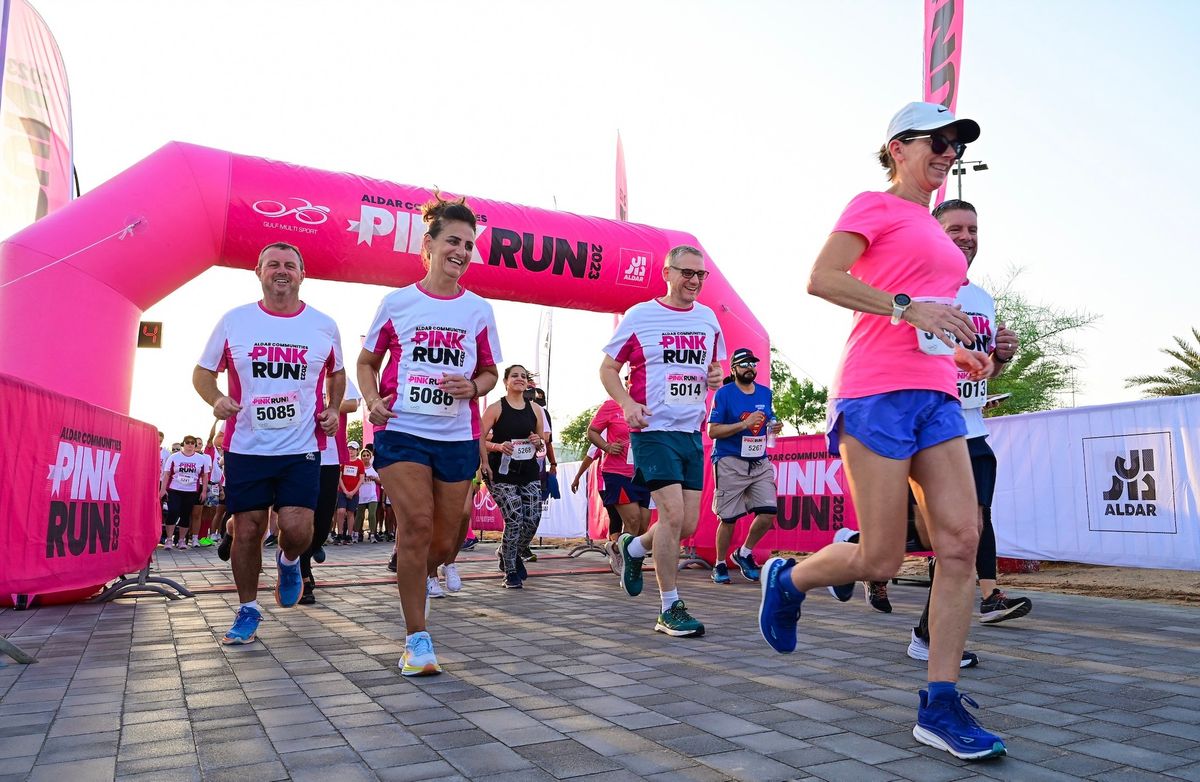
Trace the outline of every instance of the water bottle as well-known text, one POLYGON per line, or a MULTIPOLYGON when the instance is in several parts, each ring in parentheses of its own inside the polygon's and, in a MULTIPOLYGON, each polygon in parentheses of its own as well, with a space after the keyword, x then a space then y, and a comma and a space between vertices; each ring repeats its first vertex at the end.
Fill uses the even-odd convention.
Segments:
POLYGON ((766 448, 774 448, 776 444, 776 439, 775 426, 778 420, 772 417, 767 423, 766 448))

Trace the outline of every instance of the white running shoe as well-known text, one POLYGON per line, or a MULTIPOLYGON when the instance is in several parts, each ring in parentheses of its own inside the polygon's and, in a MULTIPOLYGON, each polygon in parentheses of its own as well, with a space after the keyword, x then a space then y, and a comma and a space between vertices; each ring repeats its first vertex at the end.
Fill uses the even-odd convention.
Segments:
POLYGON ((403 676, 423 676, 439 674, 442 670, 435 656, 431 639, 428 632, 422 631, 412 634, 407 638, 404 652, 399 662, 403 676))
POLYGON ((189 547, 186 539, 182 539, 176 547, 177 550, 187 550, 189 547))
POLYGON ((164 549, 174 549, 175 545, 172 539, 168 538, 165 542, 163 546, 164 549))
POLYGON ((427 577, 427 598, 443 598, 445 595, 436 576, 427 577))
POLYGON ((446 590, 450 592, 459 592, 462 588, 462 581, 455 564, 452 563, 442 566, 442 574, 445 580, 446 590))
POLYGON ((192 535, 190 542, 190 546, 193 548, 199 547, 199 535, 192 535))
MULTIPOLYGON (((907 650, 907 655, 914 660, 923 661, 928 661, 929 657, 929 647, 927 643, 916 634, 914 629, 910 636, 910 643, 907 650)), ((974 667, 979 664, 979 657, 973 652, 964 650, 960 663, 960 668, 967 668, 974 667)))

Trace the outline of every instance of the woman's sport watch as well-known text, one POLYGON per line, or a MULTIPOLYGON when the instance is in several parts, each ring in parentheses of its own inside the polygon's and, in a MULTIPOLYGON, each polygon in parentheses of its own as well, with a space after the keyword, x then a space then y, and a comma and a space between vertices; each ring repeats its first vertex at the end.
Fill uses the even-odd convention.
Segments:
POLYGON ((896 293, 892 300, 892 304, 891 325, 898 325, 901 321, 904 313, 912 302, 911 297, 903 293, 896 293))

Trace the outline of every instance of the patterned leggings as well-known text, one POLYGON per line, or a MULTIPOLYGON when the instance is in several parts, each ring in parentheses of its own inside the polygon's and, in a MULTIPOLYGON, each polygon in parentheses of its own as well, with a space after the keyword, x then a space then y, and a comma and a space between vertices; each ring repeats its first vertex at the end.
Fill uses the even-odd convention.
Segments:
POLYGON ((506 573, 517 573, 517 559, 525 547, 529 545, 535 535, 540 522, 542 507, 540 481, 535 481, 524 485, 505 484, 493 482, 490 488, 491 494, 501 512, 505 525, 502 544, 503 554, 503 562, 506 573))

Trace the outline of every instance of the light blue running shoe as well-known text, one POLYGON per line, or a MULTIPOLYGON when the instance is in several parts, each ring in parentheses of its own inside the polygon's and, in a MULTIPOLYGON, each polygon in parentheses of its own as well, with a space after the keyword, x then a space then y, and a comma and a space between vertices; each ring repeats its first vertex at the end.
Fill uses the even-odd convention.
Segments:
POLYGON ((755 582, 759 581, 761 574, 761 569, 756 562, 752 553, 746 556, 742 556, 736 549, 731 556, 739 571, 744 578, 751 582, 755 582))
POLYGON ((794 651, 797 643, 796 625, 801 614, 802 594, 800 600, 794 600, 785 594, 780 584, 781 578, 790 577, 790 567, 795 564, 795 560, 772 557, 764 565, 761 580, 761 599, 759 613, 760 632, 769 645, 779 653, 790 653, 794 651))
POLYGON ((276 602, 282 607, 291 607, 297 604, 302 594, 303 588, 301 569, 299 561, 290 566, 282 563, 283 552, 281 548, 277 553, 277 581, 274 591, 276 602))
POLYGON ((256 631, 262 617, 259 611, 247 606, 239 608, 234 624, 221 640, 223 645, 239 645, 253 643, 256 639, 256 631))
POLYGON ((952 697, 946 697, 930 700, 927 690, 919 690, 920 702, 917 723, 913 730, 914 737, 922 743, 945 751, 963 760, 981 760, 1006 755, 1006 746, 1000 737, 984 729, 966 708, 964 703, 978 709, 978 704, 968 696, 955 692, 952 697))
POLYGON ((728 571, 728 566, 724 563, 719 563, 714 566, 711 576, 712 581, 717 584, 730 584, 731 580, 728 571))

